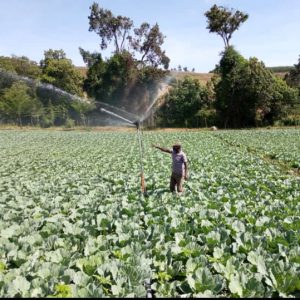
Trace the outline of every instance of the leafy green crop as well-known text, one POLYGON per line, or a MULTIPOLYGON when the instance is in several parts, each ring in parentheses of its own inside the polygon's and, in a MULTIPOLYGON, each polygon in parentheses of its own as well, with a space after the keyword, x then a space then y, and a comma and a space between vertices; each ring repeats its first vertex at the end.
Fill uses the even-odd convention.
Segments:
POLYGON ((151 280, 151 288, 157 297, 292 297, 299 293, 300 287, 300 181, 298 175, 286 172, 271 160, 265 159, 266 151, 271 149, 283 162, 298 161, 300 147, 295 150, 292 145, 297 146, 300 130, 280 131, 161 132, 144 132, 143 136, 145 148, 144 169, 148 198, 140 194, 140 165, 137 138, 135 132, 66 132, 44 131, 0 131, 0 297, 146 297, 145 281, 151 280), (185 192, 181 197, 172 195, 168 190, 171 162, 170 156, 152 148, 151 143, 170 147, 174 141, 181 141, 189 161, 190 179, 184 184, 185 192))

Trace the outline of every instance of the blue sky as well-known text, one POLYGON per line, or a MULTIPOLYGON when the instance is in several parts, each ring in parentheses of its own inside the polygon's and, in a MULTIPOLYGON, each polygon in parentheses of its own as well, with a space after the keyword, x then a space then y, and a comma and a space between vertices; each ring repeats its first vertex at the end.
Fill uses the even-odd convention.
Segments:
MULTIPOLYGON (((171 59, 170 68, 181 66, 190 69, 195 68, 196 72, 207 72, 213 69, 220 59, 220 53, 224 47, 221 37, 208 31, 206 18, 204 14, 214 4, 220 5, 242 11, 249 14, 249 18, 233 35, 231 42, 244 58, 256 57, 268 66, 283 66, 297 64, 300 53, 300 0, 165 0, 153 0, 149 1, 135 0, 102 0, 97 2, 104 8, 109 9, 116 15, 122 15, 131 18, 137 28, 143 21, 152 24, 158 23, 162 32, 166 37, 163 48, 171 59)), ((90 12, 89 8, 94 1, 90 0, 0 0, 0 56, 23 55, 38 62, 43 58, 45 49, 63 49, 68 57, 76 66, 85 66, 78 49, 80 47, 91 52, 100 51, 100 38, 93 32, 88 31, 89 26, 88 19, 90 12)), ((110 56, 107 51, 103 56, 110 56)))

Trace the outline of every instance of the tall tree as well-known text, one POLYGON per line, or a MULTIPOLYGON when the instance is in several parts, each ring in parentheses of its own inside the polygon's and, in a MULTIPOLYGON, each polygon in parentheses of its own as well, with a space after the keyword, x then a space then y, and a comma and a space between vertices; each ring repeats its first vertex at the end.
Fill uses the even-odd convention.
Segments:
POLYGON ((209 32, 214 32, 221 36, 224 42, 226 48, 229 46, 229 42, 231 38, 233 33, 238 29, 240 25, 248 19, 248 15, 238 10, 237 11, 231 10, 221 6, 213 5, 210 10, 205 13, 205 15, 207 18, 207 29, 209 29, 209 32))
POLYGON ((142 114, 155 96, 155 91, 159 82, 166 76, 169 63, 169 59, 161 48, 165 38, 160 31, 158 24, 151 26, 145 22, 138 28, 134 28, 133 23, 129 18, 121 16, 114 16, 112 12, 102 8, 95 2, 90 8, 91 12, 89 17, 90 31, 95 31, 101 39, 101 50, 105 49, 112 44, 113 49, 111 57, 103 59, 101 53, 90 53, 81 48, 80 51, 84 61, 88 67, 87 77, 84 82, 84 90, 97 101, 105 102, 137 114, 142 114))
POLYGON ((104 75, 106 71, 107 67, 106 63, 103 59, 101 53, 91 53, 81 48, 79 48, 84 61, 87 65, 88 69, 87 70, 87 75, 84 81, 83 87, 85 92, 87 92, 88 96, 94 98, 98 100, 103 100, 106 96, 103 95, 105 87, 104 81, 105 81, 104 75))
POLYGON ((161 47, 164 41, 165 36, 160 31, 158 23, 151 27, 148 23, 144 22, 139 28, 133 28, 133 21, 127 17, 121 16, 114 16, 110 10, 103 9, 96 3, 92 3, 94 4, 90 7, 89 26, 90 24, 89 31, 94 31, 101 38, 101 42, 100 46, 102 50, 106 49, 112 41, 114 48, 113 54, 119 54, 125 52, 131 53, 134 57, 138 56, 138 62, 147 66, 156 67, 163 66, 164 69, 168 69, 170 59, 166 55, 165 51, 163 51, 161 47))
POLYGON ((130 30, 133 25, 133 21, 126 17, 120 16, 115 17, 110 10, 103 9, 98 4, 94 2, 90 8, 91 12, 89 18, 89 24, 90 26, 89 31, 94 31, 100 36, 101 40, 100 46, 102 50, 106 49, 111 41, 113 41, 115 48, 115 52, 118 53, 128 49, 126 48, 130 30))
POLYGON ((149 23, 144 22, 139 28, 134 29, 135 37, 133 38, 130 37, 131 44, 134 50, 138 52, 141 56, 140 62, 144 64, 149 65, 155 67, 162 65, 164 69, 168 69, 170 60, 165 53, 161 48, 164 41, 165 36, 160 32, 159 25, 156 23, 152 28, 149 23))

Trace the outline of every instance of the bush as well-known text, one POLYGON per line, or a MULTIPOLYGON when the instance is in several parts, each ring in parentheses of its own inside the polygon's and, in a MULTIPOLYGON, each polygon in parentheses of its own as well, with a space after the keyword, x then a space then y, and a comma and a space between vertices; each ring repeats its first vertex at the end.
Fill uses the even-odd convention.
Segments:
POLYGON ((289 126, 300 126, 300 115, 288 115, 287 117, 283 118, 280 120, 279 121, 280 125, 289 126))
POLYGON ((75 126, 75 122, 72 118, 68 117, 66 120, 65 124, 65 128, 71 128, 75 126))

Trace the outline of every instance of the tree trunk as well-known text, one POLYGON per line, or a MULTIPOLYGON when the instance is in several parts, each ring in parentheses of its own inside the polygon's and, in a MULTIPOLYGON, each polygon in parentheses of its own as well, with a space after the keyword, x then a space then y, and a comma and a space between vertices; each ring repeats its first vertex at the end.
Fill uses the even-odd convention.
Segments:
POLYGON ((22 129, 22 119, 20 115, 19 114, 18 119, 20 128, 22 129))

